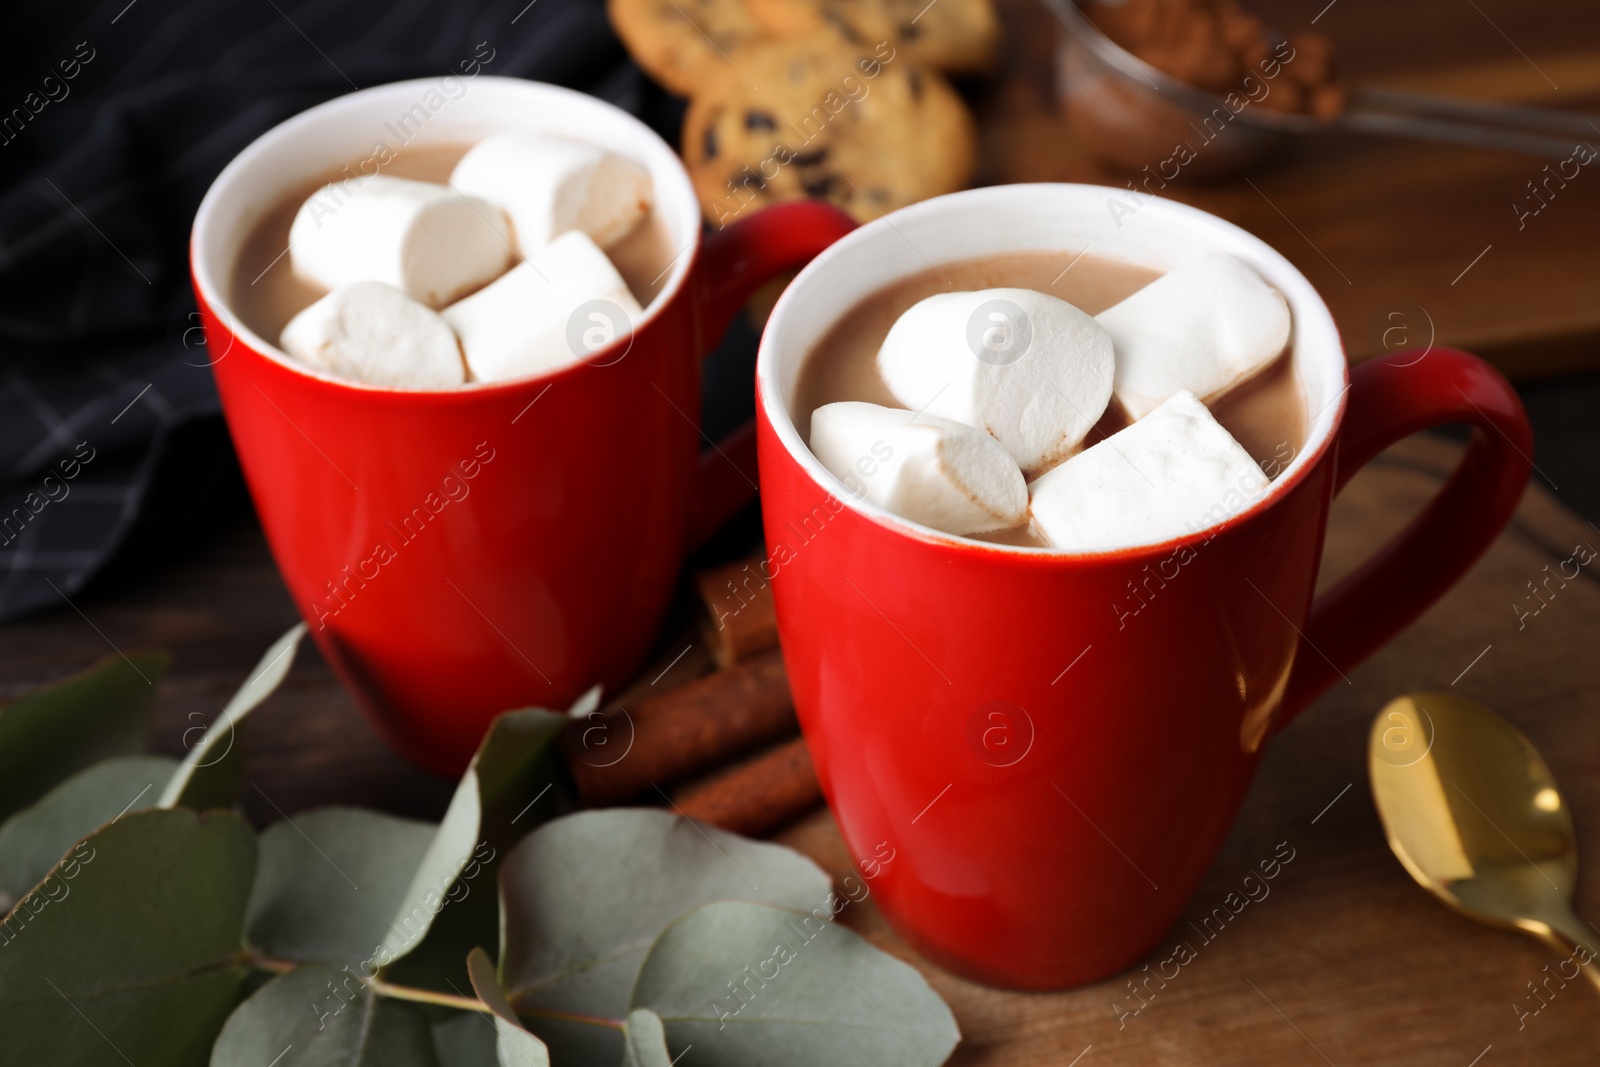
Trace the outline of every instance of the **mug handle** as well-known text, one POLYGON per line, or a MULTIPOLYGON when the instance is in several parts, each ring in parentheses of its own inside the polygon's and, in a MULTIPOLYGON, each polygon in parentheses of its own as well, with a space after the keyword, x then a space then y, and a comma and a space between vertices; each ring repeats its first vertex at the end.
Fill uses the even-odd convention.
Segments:
POLYGON ((1408 625, 1452 586, 1490 545, 1510 519, 1522 495, 1532 466, 1533 434, 1519 397, 1503 375, 1479 358, 1453 348, 1400 352, 1365 362, 1351 369, 1348 408, 1336 442, 1336 495, 1356 473, 1385 448, 1418 431, 1441 424, 1464 423, 1474 428, 1462 461, 1438 494, 1404 530, 1312 604, 1277 723, 1280 730, 1326 689, 1408 625))
MULTIPOLYGON (((709 353, 718 343, 736 315, 754 293, 770 279, 802 266, 857 225, 852 218, 830 205, 816 200, 774 205, 707 236, 697 268, 696 300, 702 353, 709 353)), ((757 474, 754 420, 747 422, 699 455, 687 542, 690 551, 704 544, 755 495, 757 474)))

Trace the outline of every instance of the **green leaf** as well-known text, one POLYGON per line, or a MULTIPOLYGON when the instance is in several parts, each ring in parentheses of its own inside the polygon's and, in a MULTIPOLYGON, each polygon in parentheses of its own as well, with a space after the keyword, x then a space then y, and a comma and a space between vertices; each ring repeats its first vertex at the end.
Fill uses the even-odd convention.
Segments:
POLYGON ((432 1034, 438 1061, 446 1067, 498 1067, 497 1032, 491 1020, 477 1012, 453 1012, 451 1018, 432 1024, 432 1034))
POLYGON ((300 813, 268 827, 260 837, 260 857, 246 919, 246 938, 267 956, 298 961, 356 965, 360 974, 371 977, 386 961, 379 953, 398 917, 425 903, 407 901, 404 893, 436 834, 436 825, 356 808, 330 807, 300 813))
POLYGON ((75 842, 138 805, 149 807, 178 764, 175 760, 157 755, 106 759, 68 778, 31 806, 21 810, 0 825, 0 912, 7 911, 30 889, 39 883, 75 842))
POLYGON ((474 946, 497 943, 499 919, 493 874, 510 843, 555 811, 556 756, 551 745, 565 727, 567 717, 537 708, 505 713, 495 719, 462 779, 441 824, 402 897, 406 908, 397 915, 382 946, 385 958, 398 961, 385 976, 398 983, 458 992, 468 984, 464 958, 474 946), (447 899, 450 905, 435 909, 426 902, 447 899))
POLYGON ((669 926, 652 947, 633 990, 633 1005, 652 1009, 663 1021, 670 1049, 694 1048, 694 1062, 705 1067, 739 1067, 758 1062, 769 1067, 808 1067, 815 1064, 920 1067, 944 1062, 961 1037, 950 1010, 913 968, 883 952, 838 923, 806 922, 810 916, 757 904, 721 901, 698 909, 669 926))
POLYGON ((274 979, 234 1009, 215 1044, 210 1061, 211 1067, 378 1067, 438 1067, 429 1026, 421 1012, 412 1005, 376 995, 354 972, 313 965, 294 969, 274 979))
POLYGON ((476 947, 467 956, 467 969, 473 988, 480 1000, 491 1008, 497 1039, 497 1060, 500 1067, 549 1067, 550 1061, 544 1042, 525 1029, 507 1001, 497 981, 494 965, 482 948, 476 947))
POLYGON ((0 925, 0 1065, 137 1063, 140 1067, 202 1064, 246 977, 239 936, 256 855, 255 835, 243 821, 230 813, 149 810, 127 814, 79 843, 0 925))
POLYGON ((307 630, 303 621, 281 636, 268 650, 245 683, 210 724, 191 727, 184 735, 184 743, 190 748, 180 769, 172 778, 158 800, 158 806, 165 808, 181 806, 199 809, 231 806, 238 798, 242 783, 242 751, 236 743, 238 727, 248 715, 278 687, 291 669, 299 642, 307 630))
POLYGON ((674 1067, 666 1041, 664 1026, 660 1018, 648 1009, 636 1009, 629 1013, 626 1029, 623 1067, 674 1067))
POLYGON ((127 656, 119 654, 106 657, 85 671, 25 695, 0 708, 0 819, 41 798, 51 787, 72 774, 106 757, 143 752, 148 745, 151 706, 156 686, 167 669, 168 657, 160 652, 137 651, 127 656))
MULTIPOLYGON (((831 883, 826 873, 794 850, 750 840, 655 809, 612 809, 577 813, 548 823, 529 836, 506 857, 500 876, 504 920, 500 979, 517 1011, 545 1010, 623 1020, 629 1011, 628 993, 649 946, 664 927, 691 909, 715 900, 743 899, 805 909, 828 905, 831 883)), ((616 1063, 623 1054, 621 1035, 603 1028, 540 1018, 531 1022, 558 1063, 616 1063)))

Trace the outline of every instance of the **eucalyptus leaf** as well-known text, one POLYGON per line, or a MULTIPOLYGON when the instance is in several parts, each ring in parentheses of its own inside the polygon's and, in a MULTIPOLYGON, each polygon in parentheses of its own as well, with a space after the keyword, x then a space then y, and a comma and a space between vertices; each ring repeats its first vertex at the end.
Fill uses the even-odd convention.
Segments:
POLYGON ((0 819, 37 800, 58 782, 105 757, 143 752, 149 744, 150 709, 156 687, 169 665, 167 655, 155 651, 136 651, 108 656, 83 672, 24 695, 0 707, 0 819))
POLYGON ((413 910, 404 894, 436 834, 437 825, 357 808, 331 807, 299 813, 269 826, 260 836, 260 855, 246 919, 246 938, 268 956, 297 961, 353 965, 362 976, 372 977, 385 961, 380 951, 398 917, 413 910))
POLYGON ((565 727, 566 716, 538 709, 508 712, 495 719, 458 786, 441 824, 402 896, 405 908, 396 916, 382 946, 384 959, 396 961, 386 977, 401 983, 446 990, 466 987, 465 957, 474 946, 497 943, 499 919, 494 880, 499 861, 515 838, 549 817, 556 809, 556 756, 551 745, 565 727))
MULTIPOLYGON (((576 813, 551 822, 532 833, 506 857, 500 875, 503 915, 500 981, 517 1011, 546 1010, 623 1021, 629 1010, 629 990, 652 942, 669 923, 696 907, 716 900, 749 900, 803 909, 828 906, 831 884, 827 875, 809 859, 785 847, 756 842, 655 809, 611 809, 576 813)), ((624 1053, 619 1033, 605 1028, 540 1018, 530 1022, 559 1063, 616 1063, 624 1053)))
POLYGON ((840 924, 809 921, 810 915, 745 902, 719 902, 697 909, 670 925, 652 947, 640 971, 632 996, 634 1006, 648 1008, 662 1019, 670 1048, 682 1052, 692 1046, 694 1063, 703 1067, 739 1067, 758 1062, 769 1067, 869 1065, 873 1067, 923 1067, 944 1062, 961 1038, 950 1010, 915 969, 881 951, 840 924))
POLYGON ((231 806, 238 798, 242 782, 242 751, 237 742, 239 724, 278 687, 291 669, 298 646, 306 631, 306 625, 302 622, 289 630, 269 648, 243 685, 211 723, 192 727, 184 734, 184 742, 189 748, 181 767, 168 783, 157 804, 165 808, 183 806, 197 809, 231 806))
POLYGON ((596 684, 577 698, 567 712, 567 718, 574 720, 586 720, 592 714, 600 708, 603 694, 603 686, 596 684))
POLYGON ((636 1009, 629 1013, 626 1028, 623 1067, 673 1067, 671 1056, 667 1046, 664 1025, 659 1017, 647 1009, 636 1009))
POLYGON ((65 780, 32 805, 16 813, 0 825, 0 912, 6 911, 31 888, 38 884, 77 841, 136 806, 148 808, 178 765, 176 761, 162 756, 119 757, 99 762, 65 780))
POLYGON ((450 1018, 434 1023, 431 1029, 437 1058, 444 1067, 499 1067, 497 1046, 498 1036, 492 1021, 478 1012, 452 1012, 450 1018))
POLYGON ((246 975, 239 939, 256 853, 255 834, 231 813, 148 810, 127 814, 80 842, 0 924, 0 1065, 137 1063, 140 1067, 204 1064, 214 1039, 237 1000, 246 975))
POLYGON ((415 1006, 377 995, 352 972, 319 965, 299 967, 275 978, 238 1006, 228 1018, 211 1054, 210 1067, 372 1067, 440 1067, 427 1021, 415 1006))
POLYGON ((473 988, 480 1000, 491 1008, 497 1039, 497 1060, 499 1067, 549 1067, 550 1059, 545 1044, 524 1027, 510 1006, 498 984, 494 965, 482 948, 475 947, 467 957, 467 969, 473 988))

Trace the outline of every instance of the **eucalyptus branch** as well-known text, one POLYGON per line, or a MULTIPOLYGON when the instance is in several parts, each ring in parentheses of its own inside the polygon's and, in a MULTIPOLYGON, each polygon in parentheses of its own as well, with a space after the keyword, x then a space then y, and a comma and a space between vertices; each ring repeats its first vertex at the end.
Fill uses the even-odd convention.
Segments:
MULTIPOLYGON (((492 1009, 480 999, 393 983, 382 979, 361 977, 361 982, 376 994, 398 1000, 441 1006, 492 1015, 492 1009)), ((274 958, 255 953, 248 953, 241 961, 254 969, 275 974, 284 974, 306 964, 295 961, 274 958)))
POLYGON ((508 1002, 519 1017, 548 1019, 602 1027, 622 1031, 626 1028, 624 1021, 598 1016, 525 1006, 517 993, 509 993, 508 1002))
MULTIPOLYGON (((480 999, 398 984, 376 978, 362 978, 363 983, 376 994, 398 1000, 440 1006, 492 1015, 494 1011, 480 999)), ((517 995, 513 994, 507 999, 518 1016, 549 1019, 624 1031, 625 1021, 584 1014, 532 1007, 519 1004, 517 995)), ((275 958, 248 952, 241 961, 254 969, 275 974, 283 974, 305 965, 300 962, 275 958)))
POLYGON ((365 983, 377 994, 399 1000, 447 1007, 487 1014, 492 1014, 492 1008, 477 998, 437 992, 432 990, 394 984, 380 979, 369 979, 365 983))
POLYGON ((240 953, 240 963, 256 970, 274 974, 284 974, 304 965, 302 962, 278 959, 248 951, 240 953))

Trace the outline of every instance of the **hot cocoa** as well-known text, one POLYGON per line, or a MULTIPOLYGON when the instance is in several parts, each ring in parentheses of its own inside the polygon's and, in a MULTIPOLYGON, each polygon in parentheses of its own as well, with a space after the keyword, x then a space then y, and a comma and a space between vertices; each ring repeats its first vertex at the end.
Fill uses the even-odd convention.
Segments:
MULTIPOLYGON (((793 400, 799 426, 817 452, 820 443, 812 439, 811 416, 819 407, 849 400, 904 411, 904 421, 926 423, 930 433, 954 415, 959 423, 985 422, 952 408, 951 391, 966 388, 956 374, 933 373, 923 415, 903 399, 907 387, 886 381, 879 353, 908 310, 939 294, 976 293, 973 317, 982 320, 988 290, 1025 290, 1062 300, 1087 316, 1099 316, 1164 276, 1157 270, 1091 255, 1028 251, 947 263, 907 277, 868 296, 845 313, 806 357, 793 400)), ((1222 358, 1206 347, 1203 328, 1185 329, 1189 350, 1154 345, 1139 332, 1152 318, 1127 312, 1140 310, 1136 302, 1123 312, 1137 329, 1104 315, 1105 331, 1119 344, 1116 394, 1089 415, 1093 427, 1067 450, 1067 462, 1134 424, 1129 407, 1145 418, 1157 406, 1132 387, 1162 376, 1139 363, 1142 374, 1132 375, 1124 351, 1143 361, 1139 348, 1155 349, 1189 367, 1202 366, 1196 381, 1226 383, 1215 395, 1200 395, 1210 413, 1259 471, 1262 489, 1302 448, 1309 425, 1305 402, 1290 359, 1281 351, 1283 338, 1261 342, 1272 332, 1258 329, 1255 344, 1277 345, 1265 356, 1244 363, 1222 358)), ((1215 305, 1204 287, 1213 276, 1232 286, 1228 264, 1202 263, 1170 272, 1166 282, 1140 300, 1147 303, 1171 289, 1170 302, 1197 306, 1199 314, 1215 305)), ((1045 547, 1052 543, 1037 523, 1026 518, 1016 524, 967 532, 976 539, 1007 544, 1045 547)), ((1058 393, 1069 412, 1084 407, 1078 396, 1111 393, 1111 382, 1086 385, 1086 395, 1046 380, 1034 389, 1054 403, 1058 393)), ((1031 481, 1036 497, 1044 475, 1064 462, 1062 455, 1048 457, 1044 466, 1031 466, 1037 457, 1010 445, 1019 471, 1031 481)), ((997 482, 988 488, 966 487, 978 501, 992 500, 996 523, 1008 513, 1014 488, 997 482)), ((945 427, 935 449, 956 455, 977 447, 953 428, 945 427)), ((1248 304, 1262 295, 1246 291, 1243 304, 1234 304, 1230 290, 1215 298, 1244 319, 1260 318, 1248 304)), ((1069 323, 1052 329, 1051 344, 1068 345, 1069 323)), ((1062 357, 1081 361, 1091 358, 1091 345, 1062 357)), ((1281 299, 1250 272, 1249 277, 1276 301, 1281 299)), ((1170 414, 1185 415, 1196 410, 1178 403, 1170 414)), ((863 416, 862 429, 840 439, 854 441, 871 421, 863 416)), ((832 471, 836 464, 818 453, 832 471)), ((961 333, 959 320, 949 332, 961 333)), ((934 347, 930 335, 922 347, 934 347)), ((995 426, 984 423, 993 438, 995 426)))
MULTIPOLYGON (((505 213, 477 202, 485 196, 500 198, 500 153, 488 153, 488 164, 466 169, 474 192, 454 189, 458 165, 474 146, 464 143, 404 147, 386 160, 376 175, 353 164, 292 187, 262 215, 243 243, 230 280, 230 305, 245 326, 275 344, 291 320, 324 297, 340 282, 352 281, 336 274, 344 265, 335 252, 296 264, 289 247, 297 215, 308 232, 305 207, 317 196, 327 202, 325 217, 349 224, 357 213, 346 210, 345 192, 370 200, 374 191, 399 199, 413 192, 400 183, 432 183, 449 194, 443 206, 456 209, 460 230, 481 226, 488 234, 469 234, 482 248, 478 257, 496 260, 487 277, 429 299, 426 293, 413 294, 429 308, 459 307, 518 269, 508 265, 535 255, 552 243, 549 220, 539 220, 529 207, 512 198, 505 213), (522 249, 522 230, 541 248, 522 249), (314 280, 317 273, 325 274, 332 285, 314 280)), ((627 292, 614 295, 629 316, 648 305, 664 284, 676 252, 662 223, 653 211, 612 221, 582 201, 575 223, 590 225, 605 242, 604 255, 625 283, 627 292)), ((604 198, 628 199, 613 171, 595 166, 584 176, 604 198)), ((572 201, 571 191, 554 188, 547 199, 572 201)), ((454 254, 462 242, 452 237, 447 250, 454 254)), ((412 387, 442 387, 435 382, 418 382, 412 387)), ((572 308, 561 308, 562 325, 572 308)), ((372 382, 370 375, 345 373, 372 382)), ((460 333, 460 313, 452 325, 460 333)), ((484 332, 483 324, 475 323, 477 335, 484 332)), ((380 279, 391 284, 409 279, 380 279)))

